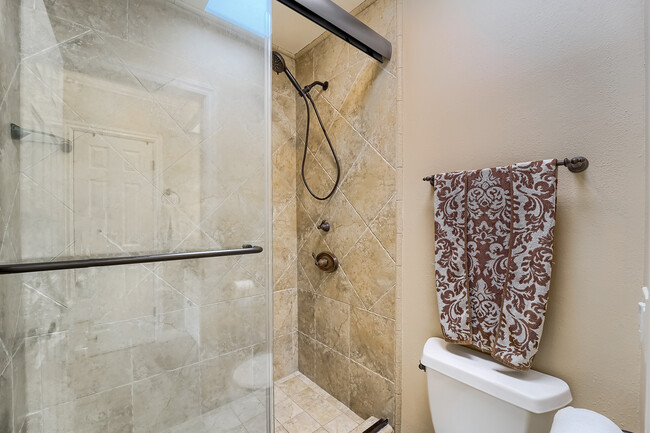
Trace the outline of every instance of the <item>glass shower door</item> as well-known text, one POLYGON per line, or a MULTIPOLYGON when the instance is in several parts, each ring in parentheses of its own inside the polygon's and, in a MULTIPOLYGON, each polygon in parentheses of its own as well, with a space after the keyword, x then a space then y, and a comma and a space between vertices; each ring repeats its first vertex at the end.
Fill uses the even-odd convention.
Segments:
POLYGON ((0 218, 0 270, 18 272, 0 276, 0 432, 271 432, 270 249, 270 71, 270 3, 266 0, 231 2, 200 0, 20 0, 0 2, 0 218), (67 262, 92 259, 91 267, 46 270, 21 267, 26 264, 67 262), (210 251, 209 257, 169 261, 157 261, 174 253, 210 251), (117 266, 95 267, 105 259, 150 257, 117 266))

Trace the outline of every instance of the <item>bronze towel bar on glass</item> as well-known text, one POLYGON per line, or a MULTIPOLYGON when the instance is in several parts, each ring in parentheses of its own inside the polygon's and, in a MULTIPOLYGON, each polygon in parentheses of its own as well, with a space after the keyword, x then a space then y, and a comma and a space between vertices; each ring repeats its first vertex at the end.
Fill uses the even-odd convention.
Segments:
MULTIPOLYGON (((585 171, 589 167, 589 162, 587 158, 581 156, 570 158, 558 159, 557 162, 557 166, 567 166, 568 170, 574 173, 585 171)), ((423 181, 427 181, 433 186, 435 186, 434 180, 434 176, 432 175, 423 178, 423 181)))
POLYGON ((126 256, 60 261, 12 264, 0 265, 0 274, 14 274, 47 271, 77 269, 83 268, 148 263, 170 261, 185 260, 202 258, 228 256, 254 254, 262 252, 264 248, 257 246, 245 245, 238 249, 230 249, 189 252, 170 253, 138 256, 126 256))

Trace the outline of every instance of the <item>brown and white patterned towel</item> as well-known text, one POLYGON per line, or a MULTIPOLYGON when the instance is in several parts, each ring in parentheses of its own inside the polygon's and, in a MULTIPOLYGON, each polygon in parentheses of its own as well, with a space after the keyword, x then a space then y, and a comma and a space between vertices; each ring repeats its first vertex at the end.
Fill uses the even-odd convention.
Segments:
POLYGON ((467 191, 467 177, 465 172, 440 174, 435 176, 435 246, 436 282, 441 325, 444 338, 448 341, 466 344, 471 344, 471 315, 468 281, 466 245, 467 241, 467 213, 466 209, 467 191))
POLYGON ((489 169, 435 175, 435 251, 437 296, 443 335, 447 341, 473 346, 480 350, 491 354, 497 360, 516 369, 529 369, 537 351, 543 327, 550 281, 556 196, 557 168, 556 160, 547 160, 489 169))

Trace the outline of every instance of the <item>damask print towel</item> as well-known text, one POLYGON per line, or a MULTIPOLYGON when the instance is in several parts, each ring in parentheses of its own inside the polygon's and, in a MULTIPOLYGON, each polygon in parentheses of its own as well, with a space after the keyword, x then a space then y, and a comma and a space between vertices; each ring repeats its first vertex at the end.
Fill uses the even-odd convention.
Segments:
POLYGON ((439 311, 444 339, 448 341, 471 346, 488 353, 499 362, 517 369, 529 369, 539 345, 544 322, 550 281, 556 197, 556 159, 518 164, 506 167, 435 175, 435 271, 439 311))
POLYGON ((435 176, 435 243, 436 283, 441 326, 444 338, 448 341, 465 344, 471 344, 471 317, 468 279, 466 246, 467 240, 467 212, 466 208, 467 192, 467 177, 465 172, 441 174, 435 176))

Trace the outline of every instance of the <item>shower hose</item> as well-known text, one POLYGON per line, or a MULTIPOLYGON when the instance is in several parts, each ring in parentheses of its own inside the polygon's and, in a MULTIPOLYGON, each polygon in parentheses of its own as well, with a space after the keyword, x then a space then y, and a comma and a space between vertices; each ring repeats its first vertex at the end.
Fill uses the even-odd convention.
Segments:
MULTIPOLYGON (((310 92, 312 85, 308 86, 300 93, 305 103, 307 115, 307 122, 305 136, 305 142, 301 170, 301 174, 304 185, 310 194, 317 200, 328 200, 334 193, 339 184, 341 172, 340 164, 338 158, 320 115, 314 102, 309 92, 310 92), (310 120, 310 108, 309 103, 311 103, 321 128, 331 151, 336 165, 337 173, 335 183, 331 190, 327 195, 322 197, 315 194, 308 184, 305 174, 305 166, 309 140, 310 120)), ((317 85, 321 83, 313 83, 317 85)))

